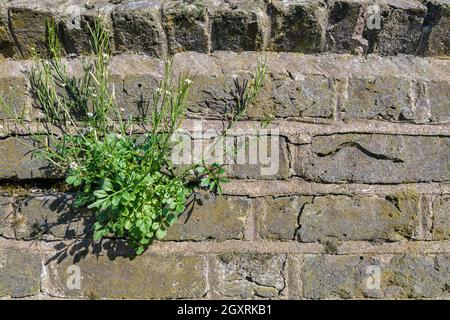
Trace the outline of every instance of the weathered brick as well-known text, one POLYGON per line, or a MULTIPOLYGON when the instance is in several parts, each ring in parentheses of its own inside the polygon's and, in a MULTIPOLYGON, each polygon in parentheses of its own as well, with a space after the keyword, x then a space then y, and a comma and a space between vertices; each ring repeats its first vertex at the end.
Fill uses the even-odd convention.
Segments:
POLYGON ((448 181, 450 177, 448 154, 450 139, 446 137, 369 134, 334 134, 330 135, 313 137, 311 146, 297 146, 295 150, 294 167, 297 173, 301 176, 314 181, 340 183, 338 182, 389 183, 439 181, 448 181))
POLYGON ((433 222, 432 233, 433 239, 438 240, 450 240, 450 196, 439 196, 434 200, 432 205, 433 215, 433 222))
POLYGON ((233 239, 243 239, 245 228, 246 218, 249 210, 250 200, 242 197, 231 197, 208 195, 197 195, 194 201, 180 217, 177 223, 171 227, 165 240, 191 240, 198 241, 211 239, 221 241, 233 239))
POLYGON ((439 255, 435 257, 416 255, 396 255, 390 258, 381 256, 360 256, 348 255, 344 256, 324 255, 304 256, 301 266, 301 277, 303 285, 303 297, 316 299, 323 298, 342 298, 347 299, 376 298, 442 298, 448 296, 448 283, 450 278, 449 259, 448 255, 439 255))
POLYGON ((265 3, 261 0, 244 1, 236 0, 217 3, 212 1, 208 8, 210 13, 212 50, 228 50, 237 52, 244 51, 248 51, 263 50, 267 43, 269 27, 269 20, 265 13, 265 3))
POLYGON ((411 81, 405 78, 393 77, 378 77, 370 79, 350 78, 348 85, 348 100, 346 105, 342 109, 344 119, 374 119, 395 121, 402 120, 411 120, 417 117, 411 112, 410 91, 411 81))
POLYGON ((17 50, 15 46, 14 40, 10 32, 9 28, 8 11, 6 7, 0 6, 0 58, 4 57, 8 58, 9 57, 13 57, 17 56, 17 50))
MULTIPOLYGON (((15 112, 19 116, 28 116, 30 112, 31 100, 28 93, 29 89, 28 87, 29 83, 24 73, 25 68, 14 63, 4 62, 0 70, 0 96, 11 111, 15 112)), ((10 119, 11 117, 8 111, 4 111, 3 105, 0 105, 0 119, 10 119)))
POLYGON ((239 254, 231 253, 218 256, 214 266, 214 271, 217 276, 217 282, 213 285, 211 289, 222 298, 239 298, 243 299, 258 298, 281 298, 282 292, 286 285, 285 275, 286 255, 280 254, 239 254))
POLYGON ((432 56, 439 56, 448 55, 450 52, 450 3, 446 0, 430 0, 426 2, 428 10, 427 15, 425 18, 422 34, 423 40, 419 53, 432 56))
POLYGON ((427 96, 431 110, 431 122, 446 122, 450 121, 450 83, 445 81, 432 81, 426 83, 427 91, 428 95, 427 96))
POLYGON ((5 179, 27 179, 47 177, 51 177, 54 171, 49 166, 48 162, 41 159, 37 158, 33 151, 35 148, 30 146, 37 146, 37 144, 29 138, 25 137, 18 138, 12 137, 0 140, 0 152, 3 156, 2 162, 0 166, 0 178, 5 179))
POLYGON ((330 237, 342 240, 389 240, 393 241, 405 239, 410 239, 418 224, 417 218, 418 194, 413 191, 383 197, 375 196, 368 197, 356 196, 326 196, 314 197, 314 201, 305 204, 300 214, 300 227, 297 234, 300 242, 314 242, 330 237))
MULTIPOLYGON (((0 197, 0 235, 6 237, 26 240, 35 239, 48 235, 58 238, 72 239, 77 237, 92 238, 93 228, 95 217, 93 212, 83 208, 77 209, 72 206, 73 194, 56 193, 45 195, 32 195, 21 197, 0 197)), ((194 202, 190 203, 185 212, 179 218, 177 223, 170 228, 165 241, 187 241, 217 240, 221 241, 235 239, 243 239, 245 231, 245 224, 250 205, 250 200, 242 197, 235 197, 217 196, 205 194, 196 194, 194 202)))
POLYGON ((167 41, 162 24, 161 9, 161 5, 159 1, 152 1, 150 2, 131 2, 120 5, 115 8, 112 13, 115 47, 116 51, 129 52, 144 53, 157 58, 165 57, 167 53, 167 41))
POLYGON ((328 24, 326 38, 326 45, 327 51, 338 53, 345 53, 354 52, 356 48, 360 47, 364 50, 367 50, 368 43, 367 39, 363 38, 363 33, 365 25, 365 21, 363 16, 364 10, 364 1, 344 0, 335 0, 329 3, 328 11, 329 9, 328 24))
POLYGON ((324 3, 321 1, 281 1, 277 0, 271 2, 268 6, 268 13, 271 20, 271 34, 269 46, 270 50, 279 51, 313 53, 322 51, 324 47, 327 15, 324 3))
POLYGON ((116 99, 116 103, 122 113, 122 117, 126 119, 133 118, 149 118, 153 109, 152 108, 154 90, 158 87, 163 71, 163 61, 135 55, 122 56, 120 55, 113 58, 110 70, 111 74, 111 85, 114 89, 116 99))
POLYGON ((279 240, 292 240, 295 238, 296 232, 299 226, 299 215, 306 204, 311 202, 313 198, 307 196, 299 197, 295 196, 293 197, 285 197, 275 198, 269 197, 263 200, 261 206, 261 210, 259 211, 257 216, 258 220, 258 234, 262 239, 279 240))
POLYGON ((416 299, 421 298, 439 298, 448 296, 448 290, 450 282, 450 259, 448 255, 438 255, 437 257, 404 255, 405 256, 394 256, 387 265, 381 267, 381 286, 386 298, 412 298, 416 299))
POLYGON ((47 21, 54 19, 52 11, 46 4, 40 5, 36 2, 32 5, 26 6, 12 6, 9 8, 10 26, 20 52, 23 58, 32 58, 34 50, 38 54, 46 56, 50 53, 47 45, 46 33, 47 35, 46 27, 47 21))
POLYGON ((194 2, 187 2, 183 0, 169 1, 163 3, 163 25, 167 34, 169 54, 174 54, 183 51, 193 51, 205 53, 209 53, 210 32, 209 21, 205 3, 200 1, 194 2))
POLYGON ((335 86, 334 79, 321 75, 310 75, 290 73, 290 76, 273 75, 272 78, 267 78, 259 96, 253 107, 249 108, 248 115, 252 118, 260 118, 267 114, 271 114, 276 117, 284 118, 291 117, 314 118, 331 118, 333 114, 334 104, 335 86))
POLYGON ((228 175, 233 178, 246 179, 288 179, 291 175, 289 168, 287 145, 285 138, 277 135, 267 137, 245 136, 236 137, 237 149, 238 155, 233 163, 228 168, 228 175), (245 160, 241 163, 239 154, 245 155, 245 160))
POLYGON ((0 297, 6 297, 18 298, 30 296, 37 294, 40 290, 42 264, 41 257, 36 253, 34 253, 30 250, 26 250, 14 248, 0 248, 0 297))
POLYGON ((45 195, 11 198, 13 210, 12 215, 15 222, 14 224, 15 238, 27 240, 38 238, 43 235, 51 235, 58 238, 73 238, 81 236, 92 237, 93 214, 87 210, 83 209, 76 209, 72 207, 73 195, 69 194, 54 194, 50 195, 45 195))
MULTIPOLYGON (((100 14, 104 24, 110 32, 112 29, 112 24, 110 12, 112 8, 110 2, 106 0, 98 0, 92 7, 83 5, 79 3, 72 4, 70 3, 64 10, 57 12, 60 14, 58 27, 59 29, 61 41, 67 54, 84 55, 89 55, 93 51, 91 31, 95 28, 95 20, 100 14)), ((111 35, 110 40, 110 47, 112 52, 114 52, 114 39, 111 35)))
POLYGON ((54 262, 49 265, 52 276, 47 289, 52 295, 75 297, 96 297, 116 299, 124 298, 135 299, 200 298, 206 294, 207 287, 205 275, 205 267, 203 257, 199 256, 179 255, 170 255, 166 256, 150 254, 144 254, 133 259, 123 256, 113 256, 115 257, 89 255, 74 264, 80 268, 81 281, 79 290, 66 284, 70 283, 73 270, 67 269, 75 263, 69 257, 58 263, 54 262))
POLYGON ((383 55, 395 55, 400 53, 407 54, 415 54, 417 50, 422 31, 422 27, 427 10, 425 6, 418 1, 392 0, 387 0, 385 4, 380 2, 381 12, 381 30, 374 29, 369 31, 375 34, 373 43, 369 43, 369 51, 383 55))

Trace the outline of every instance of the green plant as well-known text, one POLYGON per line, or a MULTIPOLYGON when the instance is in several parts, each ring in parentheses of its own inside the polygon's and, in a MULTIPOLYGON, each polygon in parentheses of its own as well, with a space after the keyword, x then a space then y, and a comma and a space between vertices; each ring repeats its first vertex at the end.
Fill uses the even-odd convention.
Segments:
MULTIPOLYGON (((83 61, 81 75, 70 75, 62 58, 63 50, 57 38, 57 31, 53 22, 48 23, 48 43, 51 58, 47 60, 36 57, 36 64, 30 71, 30 77, 37 104, 42 112, 41 127, 38 131, 29 130, 29 134, 40 147, 35 150, 38 155, 48 160, 58 171, 66 176, 66 183, 78 191, 74 206, 91 208, 95 214, 94 239, 98 240, 109 236, 124 237, 139 255, 156 239, 162 239, 181 213, 185 211, 188 198, 198 187, 213 192, 221 192, 221 184, 226 181, 224 166, 215 163, 208 165, 204 162, 187 166, 176 166, 169 159, 176 142, 171 138, 179 128, 186 112, 186 98, 191 82, 188 74, 181 75, 177 81, 172 80, 172 63, 166 61, 163 78, 154 92, 152 102, 153 111, 149 119, 124 119, 121 111, 116 104, 114 87, 110 85, 108 68, 110 61, 109 34, 99 19, 91 29, 93 55, 83 61), (134 130, 137 126, 144 130, 143 134, 137 135, 134 130)), ((236 82, 236 105, 229 118, 228 130, 245 114, 247 107, 254 101, 260 90, 266 71, 265 62, 259 64, 253 81, 236 82)), ((24 118, 0 99, 0 103, 9 115, 25 128, 29 128, 24 118)))

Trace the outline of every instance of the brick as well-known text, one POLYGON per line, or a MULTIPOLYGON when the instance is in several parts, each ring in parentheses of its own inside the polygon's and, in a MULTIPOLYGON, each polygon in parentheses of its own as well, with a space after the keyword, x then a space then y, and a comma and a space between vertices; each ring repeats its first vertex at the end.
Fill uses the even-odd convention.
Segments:
POLYGON ((236 138, 238 156, 234 158, 236 160, 227 169, 230 178, 249 179, 288 179, 291 175, 289 168, 289 164, 287 146, 285 138, 275 135, 269 137, 241 136, 236 138), (239 154, 245 156, 244 163, 240 162, 239 158, 239 154))
POLYGON ((435 258, 430 256, 412 255, 396 255, 390 258, 381 256, 360 256, 348 255, 344 256, 324 255, 312 255, 304 257, 302 264, 301 278, 303 285, 303 294, 304 298, 323 299, 338 298, 349 299, 376 298, 442 298, 448 296, 449 260, 448 255, 439 255, 435 258))
POLYGON ((373 47, 368 51, 384 55, 395 55, 400 53, 407 54, 415 54, 418 47, 420 38, 422 33, 422 27, 427 10, 425 6, 418 1, 392 0, 388 0, 386 3, 381 5, 381 30, 369 30, 376 35, 372 44, 368 44, 373 47))
POLYGON ((321 1, 281 1, 277 0, 271 2, 268 6, 268 14, 271 20, 271 33, 269 45, 270 50, 277 51, 312 53, 321 52, 324 48, 327 15, 324 3, 321 1))
POLYGON ((27 250, 12 248, 2 248, 0 251, 0 297, 20 298, 34 295, 40 292, 42 265, 41 257, 37 253, 33 253, 31 250, 27 250))
MULTIPOLYGON (((76 55, 90 55, 93 49, 91 45, 92 41, 92 38, 90 29, 94 29, 95 25, 95 18, 100 14, 103 22, 110 33, 112 33, 111 8, 110 3, 105 0, 97 1, 92 7, 81 4, 70 4, 65 9, 57 13, 61 15, 58 17, 59 23, 58 25, 60 34, 61 41, 67 54, 76 55)), ((109 38, 111 52, 114 53, 114 39, 111 34, 110 40, 109 38)))
POLYGON ((167 52, 167 42, 162 23, 161 10, 159 0, 152 2, 132 2, 117 6, 112 13, 112 17, 114 33, 115 49, 120 52, 130 52, 143 53, 155 57, 162 58, 166 56, 167 52))
MULTIPOLYGON (((6 237, 24 240, 36 239, 46 235, 58 238, 71 239, 80 237, 87 238, 92 238, 93 223, 95 219, 94 212, 83 208, 72 208, 73 194, 56 193, 45 195, 33 195, 22 197, 0 197, 0 234, 6 237)), ((238 240, 244 238, 246 218, 250 207, 250 200, 242 197, 235 197, 217 196, 206 194, 196 194, 195 201, 188 206, 185 213, 180 216, 177 223, 170 228, 167 236, 163 241, 197 241, 214 240, 221 241, 234 239, 238 240)))
POLYGON ((214 271, 217 277, 217 281, 211 289, 215 292, 222 298, 238 298, 242 299, 259 298, 281 298, 286 285, 285 274, 286 255, 280 254, 240 254, 231 253, 219 255, 216 260, 214 271))
POLYGON ((440 181, 448 181, 450 177, 450 172, 448 164, 448 149, 450 141, 448 137, 418 136, 389 135, 375 134, 333 134, 331 135, 313 137, 311 146, 297 146, 294 151, 294 169, 301 176, 312 181, 337 183, 346 182, 375 183, 390 183, 440 181))
POLYGON ((249 108, 248 116, 252 118, 260 118, 266 114, 271 114, 276 117, 285 118, 290 117, 313 118, 331 118, 333 114, 335 89, 335 84, 333 79, 320 75, 293 74, 292 72, 290 77, 276 75, 271 78, 267 77, 259 97, 255 103, 253 108, 249 108))
POLYGON ((50 293, 57 296, 80 297, 97 297, 115 299, 151 299, 200 298, 206 294, 207 287, 206 283, 204 262, 202 256, 176 255, 161 255, 146 254, 131 259, 125 256, 88 255, 74 264, 79 267, 81 277, 80 288, 66 285, 72 283, 70 277, 74 275, 73 270, 67 269, 75 263, 69 256, 61 262, 50 264, 50 273, 53 275, 46 290, 50 293))
POLYGON ((27 179, 49 177, 54 176, 54 170, 51 169, 46 161, 39 159, 33 151, 37 144, 29 138, 25 137, 20 138, 10 137, 0 141, 0 154, 4 155, 0 168, 0 179, 27 179))
POLYGON ((419 194, 412 191, 384 197, 374 196, 367 197, 355 196, 324 196, 314 197, 313 201, 304 205, 300 215, 300 227, 297 234, 300 242, 313 242, 332 237, 343 241, 354 240, 387 240, 394 241, 406 239, 410 239, 418 225, 417 212, 419 194))
POLYGON ((450 240, 450 196, 439 196, 433 201, 432 205, 433 215, 433 219, 432 236, 434 240, 450 240))
POLYGON ((350 78, 348 85, 348 102, 343 108, 343 119, 373 119, 394 121, 403 120, 411 120, 417 118, 411 113, 410 92, 411 81, 404 78, 392 77, 378 77, 376 78, 350 78))
POLYGON ((297 229, 299 226, 299 215, 306 204, 311 202, 313 198, 305 196, 303 197, 296 197, 285 197, 275 198, 267 197, 263 202, 262 207, 257 216, 258 220, 258 234, 262 239, 275 240, 283 240, 287 241, 295 239, 297 229))
POLYGON ((12 214, 16 223, 14 224, 15 236, 18 239, 28 240, 38 238, 44 235, 50 235, 59 238, 71 239, 82 236, 87 237, 92 237, 92 230, 94 217, 93 213, 85 209, 76 209, 72 207, 73 195, 69 194, 54 194, 50 195, 46 195, 23 197, 12 199, 14 210, 12 214))
POLYGON ((208 9, 210 13, 211 27, 211 39, 213 51, 222 50, 227 50, 236 52, 262 50, 265 48, 267 42, 269 26, 269 20, 265 13, 265 6, 264 1, 259 0, 247 1, 235 1, 218 3, 212 2, 208 9))
POLYGON ((209 53, 210 32, 209 19, 206 8, 205 3, 199 2, 186 3, 185 1, 178 0, 176 1, 163 2, 163 22, 164 28, 167 34, 169 54, 174 54, 183 51, 193 51, 205 53, 209 53))
POLYGON ((14 6, 10 7, 9 11, 11 31, 13 34, 20 51, 23 58, 29 58, 33 57, 33 51, 43 56, 47 56, 49 53, 46 36, 46 22, 53 19, 53 14, 50 8, 44 4, 45 5, 31 6, 14 6))
MULTIPOLYGON (((5 62, 2 66, 0 74, 0 96, 9 108, 19 116, 24 115, 25 117, 29 116, 31 104, 31 100, 29 96, 29 82, 24 74, 25 68, 13 63, 5 62)), ((3 105, 0 105, 0 119, 6 120, 11 118, 10 114, 4 110, 3 105)))
POLYGON ((433 56, 442 56, 450 54, 450 3, 446 0, 431 0, 426 2, 428 12, 425 18, 422 36, 424 40, 419 52, 426 55, 433 56))
POLYGON ((401 298, 399 299, 411 298, 415 299, 422 298, 439 298, 448 296, 448 287, 450 283, 450 259, 448 255, 440 255, 435 258, 426 256, 419 256, 406 255, 402 256, 395 256, 390 260, 388 265, 382 268, 382 288, 387 298, 401 298))
POLYGON ((6 58, 13 57, 17 57, 17 50, 15 46, 14 40, 11 33, 10 34, 9 25, 8 12, 7 8, 0 7, 0 57, 6 58))
POLYGON ((218 196, 203 194, 205 195, 197 195, 193 204, 187 208, 186 212, 179 218, 177 223, 171 227, 165 240, 190 240, 197 241, 214 240, 221 241, 235 239, 242 240, 245 232, 245 224, 250 204, 250 200, 242 197, 232 197, 218 196))
POLYGON ((450 83, 445 81, 431 81, 426 84, 427 88, 428 97, 429 103, 431 107, 431 122, 446 122, 450 121, 450 83))
POLYGON ((346 53, 353 52, 359 46, 363 46, 363 49, 367 49, 368 42, 363 37, 362 32, 364 29, 364 19, 362 19, 363 7, 363 1, 341 0, 336 0, 331 2, 328 8, 328 23, 326 37, 326 45, 327 51, 338 53, 346 53))

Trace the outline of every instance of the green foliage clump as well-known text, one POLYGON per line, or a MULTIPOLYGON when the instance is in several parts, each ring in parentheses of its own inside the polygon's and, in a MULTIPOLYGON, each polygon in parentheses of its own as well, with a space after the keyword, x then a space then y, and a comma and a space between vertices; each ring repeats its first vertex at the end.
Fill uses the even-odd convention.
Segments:
MULTIPOLYGON (((78 191, 74 204, 78 207, 87 207, 95 212, 94 239, 99 240, 108 236, 124 237, 139 255, 156 239, 164 238, 169 227, 175 223, 179 215, 185 211, 189 196, 199 187, 214 192, 221 192, 221 184, 226 181, 223 165, 201 163, 183 167, 174 165, 170 160, 171 153, 178 142, 171 138, 179 128, 186 112, 186 99, 191 82, 187 73, 173 82, 170 62, 166 62, 163 78, 153 93, 152 102, 153 111, 149 118, 132 119, 123 117, 123 111, 116 105, 114 87, 110 85, 108 68, 110 61, 109 34, 99 19, 91 29, 93 54, 83 61, 81 75, 70 75, 62 58, 62 48, 58 40, 54 23, 48 22, 48 40, 51 56, 48 60, 36 58, 36 64, 30 71, 33 92, 42 113, 41 125, 44 132, 29 130, 29 134, 41 146, 35 151, 50 162, 54 167, 66 176, 66 183, 78 191), (135 135, 136 128, 143 130, 143 134, 135 135)), ((266 69, 265 63, 260 63, 253 82, 236 83, 237 91, 236 106, 229 122, 228 129, 245 114, 246 109, 256 98, 261 88, 266 69)), ((0 98, 0 102, 9 115, 25 128, 29 128, 26 122, 0 98)))

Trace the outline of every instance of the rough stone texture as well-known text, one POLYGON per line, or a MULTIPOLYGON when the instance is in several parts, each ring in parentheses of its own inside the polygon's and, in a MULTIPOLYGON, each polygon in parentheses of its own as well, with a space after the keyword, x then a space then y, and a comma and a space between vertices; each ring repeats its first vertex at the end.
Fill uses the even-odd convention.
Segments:
POLYGON ((369 51, 384 55, 393 55, 401 53, 408 54, 415 54, 417 50, 422 31, 422 27, 427 10, 425 6, 418 1, 394 0, 387 0, 385 5, 381 5, 381 30, 369 30, 374 34, 369 35, 369 38, 375 37, 374 43, 369 43, 369 51))
POLYGON ((237 152, 245 156, 244 162, 240 162, 237 158, 228 168, 228 174, 231 178, 248 179, 258 179, 262 180, 269 179, 288 179, 291 175, 289 168, 289 158, 287 148, 286 140, 282 137, 274 135, 269 137, 242 136, 237 138, 237 152))
POLYGON ((435 258, 421 255, 396 255, 391 258, 387 257, 353 256, 335 256, 326 255, 322 256, 305 256, 302 266, 303 293, 305 298, 342 298, 347 299, 376 298, 435 298, 447 296, 449 277, 449 257, 445 255, 440 255, 435 258), (371 276, 374 267, 380 271, 380 286, 376 287, 376 276, 371 276))
POLYGON ((363 49, 367 49, 368 43, 367 39, 363 38, 362 32, 364 29, 364 19, 362 19, 361 15, 363 11, 362 1, 337 0, 330 2, 329 8, 328 23, 326 37, 326 47, 330 52, 343 53, 352 52, 361 45, 363 49))
POLYGON ((382 268, 381 286, 385 294, 386 298, 412 298, 416 299, 421 298, 434 298, 445 295, 448 291, 450 281, 449 272, 449 256, 441 255, 435 258, 426 256, 416 256, 406 255, 404 256, 395 256, 390 260, 388 265, 382 268))
POLYGON ((277 240, 291 240, 295 239, 296 231, 299 227, 298 220, 301 212, 305 206, 307 204, 311 202, 313 198, 304 196, 306 197, 283 197, 277 198, 267 197, 261 207, 262 212, 258 212, 258 234, 262 239, 277 240))
POLYGON ((32 196, 21 198, 11 199, 13 210, 10 219, 14 219, 14 229, 16 238, 25 240, 38 239, 45 235, 50 235, 59 238, 66 238, 70 239, 81 236, 92 237, 93 213, 89 213, 88 210, 74 209, 71 205, 73 199, 73 195, 65 194, 32 196))
POLYGON ((433 221, 432 236, 434 240, 450 240, 450 196, 443 196, 435 199, 432 205, 433 215, 433 221))
POLYGON ((239 298, 244 299, 255 298, 280 298, 282 292, 286 285, 285 275, 286 255, 264 254, 237 254, 231 253, 217 256, 216 267, 214 272, 218 274, 218 281, 211 289, 216 292, 223 298, 239 298))
POLYGON ((238 52, 243 51, 251 51, 264 49, 267 43, 269 24, 268 18, 265 12, 265 5, 263 0, 255 0, 249 1, 233 0, 235 1, 211 2, 208 9, 210 13, 211 27, 211 34, 212 50, 229 50, 238 52))
POLYGON ((15 45, 14 40, 9 30, 8 10, 6 8, 0 7, 0 61, 2 57, 4 58, 13 57, 18 54, 15 45))
POLYGON ((365 134, 335 134, 324 136, 315 136, 310 147, 301 146, 297 148, 294 167, 299 175, 313 181, 327 182, 388 183, 415 182, 448 181, 450 176, 448 153, 450 140, 448 137, 416 136, 365 134))
POLYGON ((380 290, 373 289, 367 286, 367 282, 370 276, 367 271, 367 268, 372 265, 379 265, 378 261, 371 257, 347 256, 341 256, 325 255, 317 256, 305 256, 302 262, 301 273, 301 278, 303 285, 303 295, 305 298, 320 299, 327 298, 360 299, 366 297, 379 297, 381 294, 380 290))
MULTIPOLYGON (((111 16, 110 13, 112 9, 111 1, 107 0, 97 0, 89 5, 85 5, 81 0, 69 0, 55 9, 61 8, 58 13, 57 18, 60 36, 61 41, 67 54, 74 55, 87 55, 91 53, 91 46, 92 40, 91 33, 89 28, 94 28, 95 24, 94 25, 95 18, 99 15, 101 15, 104 22, 109 30, 112 30, 111 16)), ((114 53, 114 39, 111 34, 110 41, 111 48, 114 53)))
POLYGON ((153 57, 165 57, 167 53, 167 41, 162 24, 160 5, 160 1, 151 1, 149 2, 133 2, 119 6, 113 11, 112 16, 114 32, 115 48, 118 51, 129 51, 148 54, 153 57))
POLYGON ((420 52, 429 55, 437 56, 448 55, 450 51, 450 2, 447 0, 432 0, 426 2, 428 10, 424 25, 422 32, 423 41, 421 44, 420 52))
POLYGON ((268 7, 268 13, 271 19, 271 34, 269 48, 275 51, 301 52, 308 53, 321 52, 323 48, 325 40, 326 22, 326 10, 323 1, 281 1, 277 0, 271 2, 268 7))
POLYGON ((40 290, 41 275, 42 263, 41 258, 37 253, 33 253, 32 250, 21 250, 14 248, 9 249, 1 248, 0 251, 0 297, 5 297, 18 298, 30 296, 37 294, 40 290))
MULTIPOLYGON (((92 229, 94 221, 94 213, 84 209, 76 209, 71 206, 74 194, 56 194, 45 195, 33 195, 18 197, 0 197, 0 235, 6 238, 24 240, 41 239, 47 236, 60 239, 87 238, 92 238, 92 229)), ((180 216, 177 223, 170 229, 164 241, 198 241, 213 240, 222 241, 234 239, 243 240, 247 216, 250 209, 251 200, 247 198, 218 196, 203 194, 196 194, 195 201, 189 205, 184 214, 180 216)))
POLYGON ((195 240, 193 241, 216 240, 221 241, 233 239, 238 239, 242 240, 245 232, 245 224, 250 204, 250 200, 245 198, 230 197, 201 195, 197 195, 195 201, 179 219, 177 223, 170 229, 165 240, 195 240))
MULTIPOLYGON (((31 102, 28 93, 28 80, 24 74, 25 70, 24 66, 19 66, 9 62, 5 61, 2 68, 2 72, 0 72, 0 97, 12 111, 17 113, 17 115, 21 115, 28 116, 31 102)), ((7 119, 11 117, 4 109, 0 101, 0 120, 7 119)))
POLYGON ((52 172, 53 172, 46 161, 36 158, 36 154, 33 154, 34 147, 29 146, 32 145, 37 146, 37 144, 28 138, 17 138, 12 137, 0 140, 0 152, 3 156, 2 163, 0 167, 0 178, 5 179, 27 179, 47 177, 52 177, 52 172))
POLYGON ((416 115, 411 113, 410 92, 411 81, 403 78, 393 77, 377 77, 369 79, 350 78, 348 85, 348 103, 342 110, 344 119, 352 118, 353 119, 369 119, 390 120, 392 121, 416 119, 416 115))
POLYGON ((331 196, 315 197, 313 201, 305 204, 300 214, 298 236, 300 242, 315 242, 329 237, 341 240, 365 240, 374 241, 387 240, 394 241, 406 239, 410 239, 418 224, 417 218, 418 212, 418 194, 412 192, 395 195, 389 195, 384 198, 376 196, 368 197, 331 196))
POLYGON ((433 81, 428 83, 427 84, 428 98, 429 104, 431 107, 431 122, 446 122, 450 121, 450 83, 443 81, 433 81))
POLYGON ((209 25, 209 19, 205 4, 201 1, 186 2, 182 0, 177 1, 163 2, 163 23, 167 36, 169 53, 172 54, 183 51, 195 51, 205 53, 209 53, 210 50, 209 45, 210 40, 209 25))
POLYGON ((38 8, 34 9, 27 7, 18 6, 9 9, 11 31, 14 35, 20 52, 22 57, 27 58, 32 58, 34 50, 38 54, 46 56, 49 52, 46 43, 46 22, 52 19, 53 16, 49 8, 44 6, 39 6, 38 8))
POLYGON ((198 256, 170 255, 166 256, 156 255, 144 255, 131 259, 127 257, 114 257, 112 261, 108 256, 101 256, 89 255, 74 265, 80 267, 80 273, 82 277, 80 289, 71 289, 66 285, 73 271, 66 269, 74 263, 70 258, 65 259, 60 263, 51 263, 49 272, 51 276, 48 290, 52 295, 61 296, 66 295, 70 297, 97 297, 116 299, 126 298, 131 299, 200 298, 206 293, 205 269, 203 258, 198 256))

